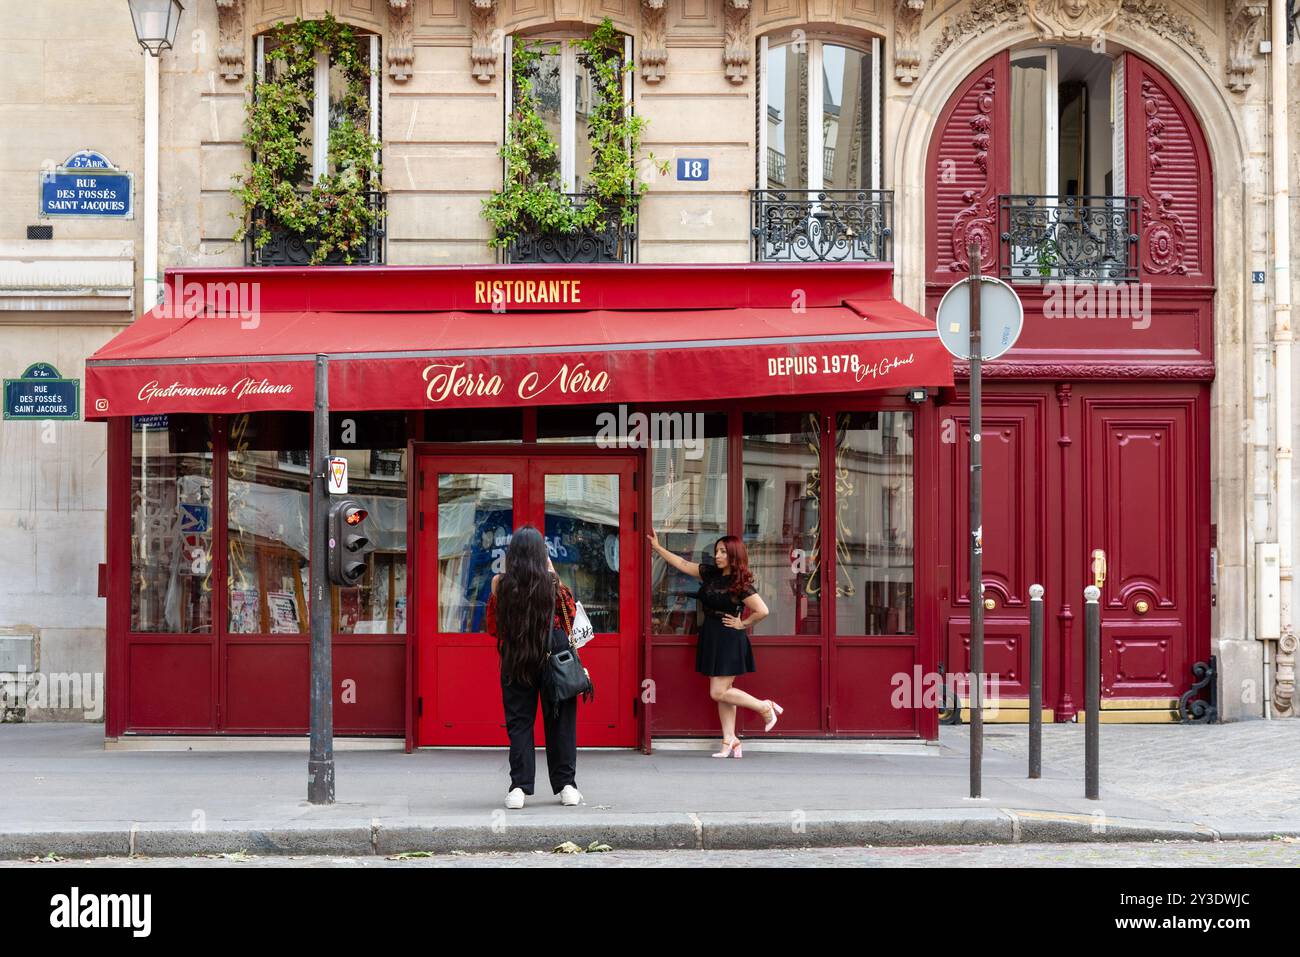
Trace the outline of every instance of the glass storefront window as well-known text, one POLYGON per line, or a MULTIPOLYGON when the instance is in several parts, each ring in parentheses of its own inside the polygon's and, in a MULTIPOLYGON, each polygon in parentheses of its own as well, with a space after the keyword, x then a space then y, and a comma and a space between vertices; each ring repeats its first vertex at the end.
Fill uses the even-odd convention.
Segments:
POLYGON ((212 629, 212 558, 213 554, 212 497, 213 458, 211 420, 204 415, 142 415, 132 418, 131 510, 131 631, 146 633, 210 633, 212 629))
POLYGON ((356 500, 369 514, 365 525, 374 549, 367 554, 367 569, 357 587, 332 587, 332 614, 335 634, 405 634, 407 613, 407 430, 405 413, 335 413, 331 415, 331 455, 348 460, 348 497, 356 500))
MULTIPOLYGON (((541 443, 586 443, 607 445, 606 436, 617 439, 620 420, 620 406, 555 406, 539 408, 537 412, 537 440, 541 443)), ((630 414, 624 406, 623 421, 630 414)))
POLYGON ((516 408, 500 409, 448 410, 432 410, 424 413, 425 440, 432 442, 464 443, 483 442, 521 442, 523 438, 523 410, 516 408))
MULTIPOLYGON (((712 548, 717 539, 727 534, 727 416, 723 413, 681 413, 683 429, 678 433, 690 441, 662 442, 651 450, 652 482, 652 522, 663 547, 692 561, 712 560, 712 548), (684 428, 688 415, 691 426, 689 436, 684 428)), ((671 568, 655 553, 651 573, 651 601, 652 633, 662 635, 694 634, 697 630, 696 597, 700 582, 671 568)))
POLYGON ((914 634, 913 420, 910 411, 841 413, 836 420, 836 634, 843 636, 914 634))
POLYGON ((304 413, 260 413, 231 416, 228 422, 228 468, 229 632, 233 634, 308 634, 308 612, 310 541, 310 473, 311 417, 304 413))
POLYGON ((619 564, 619 476, 615 474, 572 474, 546 474, 544 481, 544 535, 556 575, 570 588, 581 603, 596 633, 617 632, 619 627, 620 587, 619 564))
POLYGON ((820 452, 821 431, 817 413, 782 412, 743 414, 743 534, 757 586, 771 614, 756 626, 754 634, 779 635, 819 634, 821 627, 820 501, 821 497, 820 452))
POLYGON ((492 576, 504 570, 504 558, 514 526, 513 494, 514 484, 512 474, 483 474, 445 473, 438 476, 437 534, 438 544, 437 596, 438 604, 438 630, 442 633, 478 633, 485 631, 485 617, 492 576))

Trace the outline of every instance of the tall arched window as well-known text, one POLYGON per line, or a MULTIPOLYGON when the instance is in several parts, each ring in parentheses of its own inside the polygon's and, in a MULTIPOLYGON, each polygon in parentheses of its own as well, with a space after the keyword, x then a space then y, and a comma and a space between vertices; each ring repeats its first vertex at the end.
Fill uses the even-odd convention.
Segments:
MULTIPOLYGON (((317 59, 313 90, 312 124, 302 133, 302 151, 305 157, 310 156, 310 179, 313 183, 331 171, 329 160, 329 131, 337 125, 337 107, 342 98, 346 82, 338 65, 331 62, 329 55, 323 51, 317 53, 317 59)), ((358 32, 369 55, 369 63, 372 74, 368 98, 371 137, 378 140, 380 133, 380 82, 381 72, 379 35, 358 32)), ((270 71, 276 69, 276 61, 269 56, 277 41, 273 35, 264 34, 256 37, 256 76, 262 79, 272 79, 270 71)))
POLYGON ((760 41, 758 188, 794 190, 868 190, 880 188, 880 70, 879 39, 859 48, 819 39, 796 39, 779 42, 763 37, 760 41))
MULTIPOLYGON (((563 192, 582 193, 586 189, 593 163, 592 149, 587 136, 587 122, 597 89, 570 36, 547 36, 527 39, 527 47, 539 53, 535 83, 540 115, 557 144, 559 164, 557 187, 563 192)), ((507 64, 506 75, 512 77, 513 41, 505 44, 507 64)), ((631 58, 631 38, 624 36, 624 64, 631 58)), ((508 119, 512 109, 514 90, 509 88, 505 114, 508 119)), ((624 85, 625 102, 631 103, 631 78, 624 85)))

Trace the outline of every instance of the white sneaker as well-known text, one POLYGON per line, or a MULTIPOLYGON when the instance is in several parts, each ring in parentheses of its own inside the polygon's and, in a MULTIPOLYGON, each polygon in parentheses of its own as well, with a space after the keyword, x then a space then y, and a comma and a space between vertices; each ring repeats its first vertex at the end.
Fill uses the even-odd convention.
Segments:
POLYGON ((560 793, 560 800, 562 805, 567 806, 578 806, 582 801, 582 795, 573 785, 566 785, 560 793))
POLYGON ((525 801, 525 794, 521 788, 516 787, 509 791, 506 798, 506 807, 509 809, 523 809, 525 801))

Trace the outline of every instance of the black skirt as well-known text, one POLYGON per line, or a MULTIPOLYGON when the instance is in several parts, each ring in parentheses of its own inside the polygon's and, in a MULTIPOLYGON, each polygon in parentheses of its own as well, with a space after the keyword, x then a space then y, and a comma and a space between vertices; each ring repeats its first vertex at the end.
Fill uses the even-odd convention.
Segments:
POLYGON ((696 671, 707 676, 735 676, 756 671, 750 639, 746 630, 730 628, 724 625, 718 616, 705 613, 697 640, 696 671))

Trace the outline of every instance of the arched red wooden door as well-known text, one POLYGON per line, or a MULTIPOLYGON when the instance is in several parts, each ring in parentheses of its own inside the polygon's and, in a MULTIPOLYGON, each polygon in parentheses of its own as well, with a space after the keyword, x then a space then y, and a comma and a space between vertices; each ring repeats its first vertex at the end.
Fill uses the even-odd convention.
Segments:
MULTIPOLYGON (((1095 548, 1105 551, 1110 569, 1102 594, 1103 696, 1115 704, 1128 699, 1173 699, 1191 686, 1191 664, 1209 657, 1209 499, 1208 380, 1213 377, 1212 320, 1213 284, 1212 175, 1206 143, 1192 108, 1167 77, 1141 58, 1125 53, 1113 58, 1110 82, 1122 119, 1113 129, 1113 209, 1129 210, 1137 249, 1129 290, 1143 298, 1145 312, 1135 318, 1096 313, 1062 318, 1049 307, 1064 285, 1050 270, 1026 278, 1007 271, 1006 207, 1014 203, 1012 166, 1025 152, 1013 136, 1012 53, 1006 50, 982 64, 955 90, 939 117, 928 151, 926 293, 931 311, 951 283, 965 277, 965 247, 978 243, 986 270, 1011 278, 1025 307, 1027 324, 1015 350, 985 367, 984 406, 986 662, 1005 705, 1015 709, 1028 692, 1028 587, 1036 582, 1046 586, 1045 701, 1059 721, 1070 718, 1082 702, 1082 589, 1090 582, 1089 557, 1095 548)), ((940 414, 940 658, 948 672, 968 670, 970 600, 966 554, 967 420, 960 362, 957 403, 940 414)), ((1066 294, 1097 298, 1098 282, 1071 282, 1066 294)), ((1049 205, 1067 203, 1063 195, 1039 197, 1049 205)))

